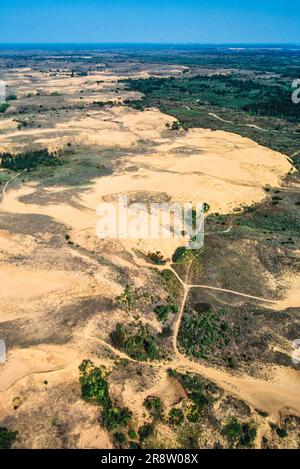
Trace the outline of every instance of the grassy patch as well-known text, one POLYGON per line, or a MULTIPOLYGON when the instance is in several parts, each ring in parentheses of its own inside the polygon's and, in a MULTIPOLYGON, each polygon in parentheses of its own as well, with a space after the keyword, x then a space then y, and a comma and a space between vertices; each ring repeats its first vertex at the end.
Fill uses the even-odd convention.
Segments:
POLYGON ((287 212, 270 212, 264 214, 257 212, 249 216, 241 216, 237 217, 237 223, 243 226, 247 226, 258 230, 262 230, 277 233, 287 232, 293 234, 298 235, 300 231, 300 218, 296 214, 287 212))
POLYGON ((163 269, 160 273, 161 278, 163 282, 163 285, 165 289, 169 295, 170 299, 170 301, 174 301, 175 303, 179 302, 182 290, 182 286, 180 282, 172 271, 168 269, 163 269))
POLYGON ((226 75, 221 74, 209 75, 199 75, 191 77, 183 76, 179 78, 155 78, 132 80, 127 80, 126 85, 128 89, 141 92, 145 95, 141 101, 135 101, 127 104, 139 109, 147 107, 158 107, 161 111, 173 116, 177 119, 179 124, 174 130, 178 131, 178 127, 189 128, 196 127, 218 129, 238 133, 243 136, 250 138, 260 144, 287 154, 292 155, 297 149, 297 125, 300 115, 300 108, 291 102, 291 82, 277 77, 272 78, 256 74, 247 78, 241 72, 237 71, 226 75), (217 119, 215 115, 222 119, 217 119))
POLYGON ((158 347, 156 341, 155 337, 151 335, 148 329, 145 325, 140 325, 136 333, 128 330, 125 326, 121 324, 117 324, 116 328, 111 334, 111 338, 113 345, 120 349, 125 351, 127 355, 135 359, 142 361, 159 359, 160 355, 158 347))
POLYGON ((200 314, 188 308, 185 312, 180 328, 179 335, 179 342, 188 354, 198 358, 206 359, 210 357, 218 350, 222 350, 229 343, 231 335, 231 329, 229 324, 226 320, 227 311, 225 309, 221 309, 215 312, 211 310, 206 311, 200 314))

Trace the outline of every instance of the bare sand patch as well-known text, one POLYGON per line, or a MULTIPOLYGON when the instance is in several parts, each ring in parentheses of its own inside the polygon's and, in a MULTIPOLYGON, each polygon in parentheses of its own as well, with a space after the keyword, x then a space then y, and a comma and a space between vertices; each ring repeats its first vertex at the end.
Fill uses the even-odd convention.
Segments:
POLYGON ((62 290, 70 288, 76 277, 74 274, 61 271, 51 270, 53 271, 34 270, 20 266, 6 265, 2 265, 0 272, 0 298, 27 298, 37 296, 56 290, 62 290))
POLYGON ((300 416, 300 397, 299 393, 300 385, 300 372, 286 367, 273 366, 268 369, 269 378, 265 380, 253 378, 246 375, 236 376, 225 371, 208 367, 199 363, 193 363, 187 357, 182 357, 177 361, 177 366, 200 374, 207 379, 213 381, 228 392, 241 398, 252 405, 255 408, 262 409, 270 413, 276 419, 280 413, 287 414, 292 414, 300 416))
MULTIPOLYGON (((95 179, 91 189, 80 194, 74 201, 82 207, 78 208, 63 203, 54 205, 41 206, 36 204, 25 204, 20 202, 20 197, 32 189, 25 187, 18 191, 10 191, 2 202, 2 208, 8 212, 45 214, 75 229, 84 229, 96 226, 97 220, 95 212, 98 205, 108 195, 125 194, 144 191, 155 194, 163 191, 175 202, 208 202, 212 211, 227 213, 238 207, 259 202, 265 197, 264 185, 279 185, 282 177, 292 168, 287 158, 283 155, 260 146, 249 139, 221 131, 214 132, 203 129, 194 129, 187 132, 166 134, 166 124, 174 119, 155 110, 141 112, 127 108, 118 107, 98 112, 93 112, 84 117, 57 124, 55 129, 37 129, 29 130, 27 135, 32 138, 36 136, 41 144, 59 147, 61 139, 66 139, 65 133, 72 131, 76 142, 85 145, 98 145, 103 147, 120 146, 126 148, 134 146, 138 149, 133 156, 124 151, 124 157, 120 156, 115 165, 113 174, 95 179), (140 141, 144 142, 140 154, 138 150, 140 141)), ((143 242, 141 249, 158 249, 170 256, 170 249, 174 250, 173 244, 169 250, 160 239, 161 244, 143 242)), ((20 136, 20 132, 16 132, 14 138, 20 136)))
POLYGON ((290 308, 300 308, 300 275, 297 275, 293 277, 289 277, 286 283, 287 283, 287 289, 285 298, 279 301, 275 304, 274 309, 279 310, 284 310, 290 308))
POLYGON ((60 347, 49 345, 41 345, 43 346, 32 347, 28 349, 15 349, 7 352, 7 360, 5 364, 0 365, 0 392, 2 392, 14 385, 20 380, 27 376, 37 373, 43 373, 63 369, 72 364, 78 356, 72 347, 60 347))
POLYGON ((158 383, 152 388, 147 391, 149 396, 159 397, 164 403, 167 408, 179 403, 183 399, 187 397, 186 391, 181 384, 176 378, 170 376, 166 373, 164 373, 158 383))

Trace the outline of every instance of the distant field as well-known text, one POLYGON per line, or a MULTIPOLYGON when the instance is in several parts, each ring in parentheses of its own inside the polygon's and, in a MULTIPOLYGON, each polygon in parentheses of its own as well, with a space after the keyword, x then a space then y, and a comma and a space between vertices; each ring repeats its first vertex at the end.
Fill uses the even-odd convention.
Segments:
POLYGON ((161 111, 176 117, 185 128, 195 127, 210 128, 214 130, 223 130, 238 133, 243 136, 253 139, 260 144, 292 156, 299 150, 300 138, 300 130, 298 124, 300 117, 300 107, 292 103, 291 96, 292 91, 291 84, 284 79, 260 77, 250 78, 235 73, 228 75, 219 74, 210 76, 204 75, 198 75, 191 77, 173 78, 154 78, 125 81, 128 89, 138 91, 144 94, 142 101, 135 101, 129 104, 137 108, 158 107, 161 111))

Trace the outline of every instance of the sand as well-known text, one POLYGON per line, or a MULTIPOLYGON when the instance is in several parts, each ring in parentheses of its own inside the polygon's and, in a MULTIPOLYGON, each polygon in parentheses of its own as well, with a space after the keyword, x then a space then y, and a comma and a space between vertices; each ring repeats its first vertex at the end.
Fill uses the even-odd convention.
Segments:
MULTIPOLYGON (((114 201, 119 194, 133 195, 139 192, 146 192, 150 198, 163 192, 174 202, 208 202, 211 212, 228 213, 239 207, 262 201, 265 197, 264 186, 279 186, 282 178, 292 169, 287 157, 234 134, 204 129, 194 129, 187 132, 172 132, 165 127, 175 119, 152 109, 142 112, 123 106, 85 112, 74 110, 58 119, 45 117, 42 128, 29 128, 17 130, 10 119, 1 120, 0 151, 13 151, 37 146, 57 149, 64 148, 68 141, 87 150, 117 148, 123 153, 113 163, 113 174, 92 180, 89 187, 78 187, 71 201, 66 201, 63 196, 64 186, 47 188, 49 195, 62 192, 61 202, 53 203, 26 203, 21 199, 38 191, 38 183, 13 181, 3 190, 0 211, 10 215, 43 215, 64 226, 75 242, 82 246, 82 252, 75 254, 69 246, 51 255, 69 262, 72 257, 85 264, 81 274, 70 269, 39 267, 40 257, 33 256, 45 248, 37 233, 36 239, 27 235, 22 236, 7 230, 0 231, 0 295, 5 313, 1 317, 1 321, 17 317, 18 300, 26 310, 29 318, 33 321, 44 305, 57 309, 76 300, 91 296, 113 299, 121 291, 122 275, 127 268, 136 285, 146 276, 132 258, 126 256, 134 248, 144 252, 158 250, 169 258, 179 244, 179 240, 116 240, 119 251, 111 252, 111 245, 96 238, 97 208, 99 203, 110 196, 114 201), (106 266, 100 265, 90 254, 93 249, 109 262, 106 266), (21 264, 24 255, 30 256, 30 265, 21 264), (17 254, 22 258, 19 263, 13 258, 17 254)), ((299 371, 277 367, 271 369, 273 375, 269 381, 252 378, 246 375, 238 376, 226 371, 199 365, 178 354, 173 363, 156 365, 158 376, 154 384, 137 395, 131 382, 127 383, 121 394, 125 404, 134 409, 141 424, 143 420, 143 400, 149 395, 162 397, 169 407, 185 396, 183 388, 166 374, 166 368, 172 366, 198 373, 215 382, 232 394, 277 417, 279 412, 290 412, 300 415, 299 371)), ((60 383, 78 382, 78 363, 90 354, 86 347, 95 335, 104 347, 108 331, 93 327, 100 322, 97 316, 79 326, 68 345, 53 344, 9 349, 7 363, 0 366, 0 387, 3 415, 9 415, 12 399, 18 390, 29 387, 27 380, 31 378, 39 390, 37 378, 50 376, 54 386, 60 383)), ((62 77, 54 79, 24 68, 19 90, 26 100, 25 96, 33 81, 24 74, 31 74, 39 83, 34 87, 46 93, 68 91, 69 99, 76 103, 76 94, 83 88, 99 90, 90 98, 85 97, 83 101, 111 99, 119 76, 105 72, 78 78, 62 77), (96 85, 96 80, 105 80, 101 85, 96 85)), ((79 411, 86 415, 91 412, 89 423, 83 428, 73 422, 72 432, 79 436, 78 447, 112 447, 108 437, 97 424, 95 410, 89 412, 81 402, 79 411)), ((278 310, 299 306, 299 278, 294 278, 286 298, 277 303, 278 310)), ((120 100, 133 96, 123 91, 120 100)), ((117 352, 110 344, 109 351, 118 356, 117 352)), ((16 83, 16 76, 11 78, 11 83, 16 83)), ((42 251, 44 256, 49 256, 48 251, 42 251)))
POLYGON ((8 265, 4 266, 1 266, 0 275, 0 299, 5 298, 27 298, 41 295, 56 290, 63 290, 69 288, 72 284, 75 278, 74 274, 61 271, 43 271, 45 270, 35 271, 32 269, 26 269, 19 266, 8 265))

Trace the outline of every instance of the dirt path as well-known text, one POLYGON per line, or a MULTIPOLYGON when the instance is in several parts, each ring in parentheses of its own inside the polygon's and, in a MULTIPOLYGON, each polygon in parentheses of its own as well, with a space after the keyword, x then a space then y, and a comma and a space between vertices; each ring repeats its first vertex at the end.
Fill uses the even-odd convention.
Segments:
POLYGON ((187 286, 191 289, 192 288, 202 288, 214 290, 232 294, 240 296, 247 298, 258 300, 264 302, 266 302, 275 304, 278 302, 276 301, 263 298, 247 294, 232 290, 216 287, 202 284, 190 285, 190 284, 187 286))
POLYGON ((12 178, 7 181, 2 190, 3 197, 4 196, 6 195, 6 190, 9 184, 10 184, 15 180, 23 173, 25 172, 23 171, 21 172, 20 172, 13 176, 12 178))
MULTIPOLYGON (((238 376, 231 373, 226 370, 217 369, 200 363, 189 358, 180 352, 178 348, 178 335, 183 314, 189 292, 191 288, 205 288, 232 294, 269 303, 277 303, 275 301, 231 290, 205 285, 193 285, 184 282, 173 268, 169 262, 164 266, 158 266, 158 270, 169 269, 172 271, 183 287, 184 291, 180 309, 178 315, 174 328, 172 341, 175 358, 170 362, 166 364, 162 364, 159 366, 166 368, 172 367, 200 374, 205 378, 214 382, 228 392, 250 403, 255 407, 266 411, 276 418, 279 411, 286 411, 300 415, 300 397, 299 393, 300 377, 296 370, 292 370, 279 368, 271 381, 262 380, 245 375, 238 376), (287 393, 287 386, 289 386, 289 393, 287 393)), ((142 266, 147 267, 147 263, 142 266)))
POLYGON ((232 121, 226 120, 220 117, 213 113, 209 113, 207 114, 213 117, 218 120, 223 122, 226 123, 234 124, 234 122, 232 121))

